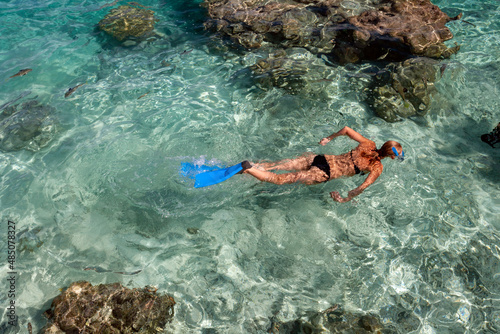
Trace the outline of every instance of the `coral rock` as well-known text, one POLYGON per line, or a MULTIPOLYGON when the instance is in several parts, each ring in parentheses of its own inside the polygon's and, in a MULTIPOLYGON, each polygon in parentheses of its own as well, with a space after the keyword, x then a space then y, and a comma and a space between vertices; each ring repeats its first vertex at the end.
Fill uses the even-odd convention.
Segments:
POLYGON ((124 5, 113 9, 100 21, 98 25, 100 29, 104 31, 118 40, 121 41, 131 37, 140 38, 146 38, 150 36, 158 19, 155 18, 153 11, 124 5))
POLYGON ((175 302, 172 296, 157 294, 149 289, 129 289, 118 283, 93 286, 87 282, 75 282, 70 285, 68 289, 54 299, 50 309, 46 313, 47 317, 53 322, 44 329, 44 334, 55 333, 156 333, 173 319, 175 302))

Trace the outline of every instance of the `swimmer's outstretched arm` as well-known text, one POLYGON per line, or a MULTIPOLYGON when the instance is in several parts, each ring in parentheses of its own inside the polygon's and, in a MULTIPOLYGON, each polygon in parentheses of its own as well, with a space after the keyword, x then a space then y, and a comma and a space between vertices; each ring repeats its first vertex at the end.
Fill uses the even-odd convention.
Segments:
POLYGON ((352 139, 361 143, 369 140, 354 130, 346 126, 339 131, 329 136, 322 139, 319 143, 321 145, 325 145, 333 139, 339 136, 347 135, 348 136, 352 139))
POLYGON ((347 202, 351 200, 355 197, 362 193, 368 186, 375 182, 376 179, 381 175, 383 167, 379 168, 381 169, 377 169, 370 172, 368 176, 362 184, 356 188, 348 192, 348 196, 346 198, 342 198, 338 191, 334 191, 329 194, 332 198, 334 200, 341 203, 347 202))

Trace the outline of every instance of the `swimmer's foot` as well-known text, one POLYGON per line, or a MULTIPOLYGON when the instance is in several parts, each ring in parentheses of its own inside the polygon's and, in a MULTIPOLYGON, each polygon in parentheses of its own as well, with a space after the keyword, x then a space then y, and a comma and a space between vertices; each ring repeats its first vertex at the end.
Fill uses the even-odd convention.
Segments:
POLYGON ((243 169, 239 172, 236 174, 241 174, 245 172, 248 169, 252 168, 252 164, 248 161, 246 160, 242 162, 241 165, 243 169))

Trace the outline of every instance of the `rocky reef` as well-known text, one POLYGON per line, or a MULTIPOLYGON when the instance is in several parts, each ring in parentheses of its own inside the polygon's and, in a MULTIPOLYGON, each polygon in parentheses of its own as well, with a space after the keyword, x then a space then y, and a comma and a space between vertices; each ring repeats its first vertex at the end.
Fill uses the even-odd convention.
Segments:
POLYGON ((282 48, 303 47, 314 53, 328 54, 340 64, 365 60, 385 59, 392 61, 399 61, 415 55, 437 58, 445 58, 458 51, 458 46, 450 49, 443 44, 454 36, 445 25, 449 21, 461 17, 451 18, 428 0, 278 0, 270 2, 266 0, 205 0, 204 4, 208 10, 209 19, 206 23, 206 27, 230 38, 246 48, 259 48, 266 42, 282 48))
POLYGON ((120 283, 104 284, 93 286, 88 282, 74 282, 61 294, 54 299, 50 309, 45 313, 51 322, 43 330, 43 334, 72 333, 149 333, 153 334, 163 330, 166 324, 171 321, 174 315, 174 298, 168 295, 157 294, 156 291, 147 288, 141 289, 130 289, 123 287, 120 283))
POLYGON ((51 106, 44 105, 35 100, 31 100, 17 105, 8 105, 0 112, 0 149, 4 151, 14 151, 24 149, 36 151, 47 145, 57 131, 57 120, 54 115, 55 111, 51 106))
POLYGON ((254 80, 260 88, 276 87, 294 94, 307 94, 311 83, 330 80, 327 76, 317 79, 309 66, 311 62, 290 55, 289 50, 302 49, 313 55, 320 55, 324 62, 334 66, 371 62, 385 74, 371 79, 365 101, 376 115, 391 123, 412 116, 424 116, 431 110, 432 96, 438 92, 434 84, 440 59, 448 58, 461 48, 457 45, 448 48, 443 42, 454 38, 446 24, 452 20, 461 19, 461 14, 452 19, 428 0, 248 0, 203 0, 209 16, 205 24, 206 28, 226 37, 247 49, 271 50, 268 57, 260 59, 250 67, 254 80))
POLYGON ((111 10, 98 24, 99 28, 119 41, 123 41, 129 38, 133 38, 144 39, 154 35, 154 27, 158 20, 154 15, 154 11, 126 5, 123 5, 111 10))

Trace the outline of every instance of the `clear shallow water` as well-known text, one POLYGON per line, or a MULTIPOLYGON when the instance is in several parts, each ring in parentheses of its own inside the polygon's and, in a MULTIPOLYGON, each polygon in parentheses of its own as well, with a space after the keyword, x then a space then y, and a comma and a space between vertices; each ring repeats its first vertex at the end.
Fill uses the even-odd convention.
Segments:
MULTIPOLYGON (((16 303, 22 330, 30 321, 38 331, 46 322, 42 315, 61 288, 77 280, 88 280, 94 284, 120 281, 131 288, 152 285, 173 295, 178 303, 170 332, 199 332, 208 327, 220 333, 265 333, 274 314, 284 322, 338 303, 351 312, 373 312, 402 333, 407 332, 399 317, 404 310, 418 319, 415 333, 496 332, 500 327, 498 298, 500 278, 499 236, 500 222, 500 152, 479 141, 479 135, 489 132, 500 119, 498 93, 500 78, 500 2, 492 0, 459 2, 435 1, 450 17, 464 11, 464 18, 475 26, 458 21, 449 24, 462 50, 450 60, 442 79, 437 84, 442 96, 435 98, 434 112, 426 117, 390 124, 375 117, 358 97, 366 85, 345 75, 366 65, 353 68, 332 67, 302 49, 295 56, 310 61, 310 79, 331 78, 335 81, 313 83, 294 96, 280 89, 262 90, 249 80, 246 67, 265 54, 265 50, 242 54, 216 48, 210 34, 202 29, 204 11, 196 3, 147 1, 160 19, 157 28, 166 38, 129 47, 120 47, 95 30, 95 26, 110 8, 98 9, 107 2, 53 1, 13 1, 0 3, 0 78, 7 78, 22 68, 34 68, 27 76, 0 81, 0 105, 14 99, 24 92, 57 109, 59 133, 43 150, 0 153, 0 215, 3 222, 16 221, 18 240, 16 303), (233 164, 242 160, 283 159, 308 151, 339 154, 356 145, 343 137, 322 148, 316 142, 346 124, 380 144, 389 138, 401 141, 408 157, 402 165, 384 160, 385 171, 378 181, 352 203, 338 204, 329 200, 328 191, 339 190, 344 194, 362 182, 360 178, 343 179, 316 186, 260 184, 248 176, 239 176, 212 188, 194 189, 192 181, 178 175, 181 161, 233 164), (85 270, 89 266, 114 271, 141 272, 135 276, 85 270), (87 82, 66 100, 64 94, 68 87, 87 82), (199 228, 198 234, 187 233, 188 228, 199 228), (163 59, 172 65, 161 66, 163 59)), ((4 326, 5 333, 17 333, 20 329, 4 326)), ((5 306, 10 299, 2 292, 0 302, 5 306)), ((1 268, 4 277, 9 269, 5 261, 1 268)), ((5 255, 8 247, 2 242, 0 250, 5 255)))

